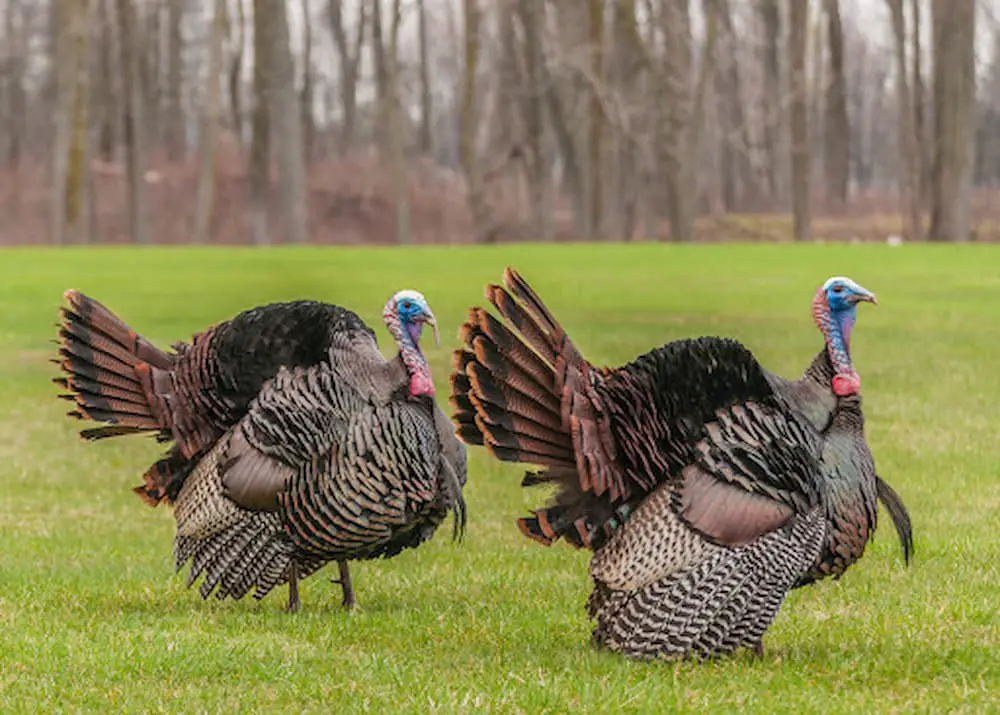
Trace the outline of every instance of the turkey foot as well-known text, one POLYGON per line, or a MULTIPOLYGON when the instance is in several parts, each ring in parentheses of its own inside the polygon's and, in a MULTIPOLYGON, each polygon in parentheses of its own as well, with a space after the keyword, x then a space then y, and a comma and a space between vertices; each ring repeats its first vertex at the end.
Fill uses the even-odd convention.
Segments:
POLYGON ((340 577, 339 579, 332 579, 332 583, 337 583, 342 586, 343 594, 342 604, 345 609, 350 610, 356 605, 356 599, 353 588, 347 560, 337 560, 340 577))
POLYGON ((300 607, 300 601, 298 587, 298 568, 297 564, 294 560, 290 562, 289 573, 289 597, 287 609, 287 613, 293 613, 299 611, 300 607))
POLYGON ((763 641, 759 639, 752 647, 752 651, 756 657, 761 658, 764 656, 764 650, 763 641))

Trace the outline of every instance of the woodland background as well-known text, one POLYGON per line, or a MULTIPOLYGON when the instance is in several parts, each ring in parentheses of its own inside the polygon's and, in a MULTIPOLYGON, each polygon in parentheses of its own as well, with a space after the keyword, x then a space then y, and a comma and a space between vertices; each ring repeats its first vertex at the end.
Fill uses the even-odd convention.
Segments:
POLYGON ((163 243, 396 243, 600 240, 872 240, 991 241, 1000 239, 1000 2, 993 0, 277 0, 0 0, 0 244, 163 243))

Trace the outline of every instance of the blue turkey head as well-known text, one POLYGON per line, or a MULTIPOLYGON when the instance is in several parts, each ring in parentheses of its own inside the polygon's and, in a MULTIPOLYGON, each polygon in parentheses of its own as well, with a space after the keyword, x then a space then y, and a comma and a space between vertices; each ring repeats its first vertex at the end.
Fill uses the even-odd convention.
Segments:
POLYGON ((435 317, 426 299, 420 292, 413 290, 403 290, 396 293, 391 301, 395 308, 400 326, 410 338, 414 345, 418 344, 423 325, 428 324, 433 330, 436 345, 440 344, 438 328, 435 317))
POLYGON ((860 302, 870 302, 877 305, 877 300, 875 295, 849 278, 840 276, 829 278, 824 284, 823 288, 830 310, 835 313, 852 310, 860 302))
POLYGON ((830 277, 817 291, 813 304, 814 318, 826 341, 828 353, 836 374, 832 382, 832 388, 836 394, 842 396, 859 393, 860 389, 860 378, 854 369, 851 358, 851 335, 857 314, 856 305, 861 302, 877 303, 876 295, 849 278, 841 276, 830 277))

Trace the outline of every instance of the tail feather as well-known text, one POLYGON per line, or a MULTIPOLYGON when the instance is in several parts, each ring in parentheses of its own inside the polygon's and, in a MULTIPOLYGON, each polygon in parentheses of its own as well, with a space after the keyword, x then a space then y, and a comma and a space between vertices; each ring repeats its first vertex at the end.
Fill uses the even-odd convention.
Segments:
MULTIPOLYGON (((493 359, 491 364, 503 370, 504 366, 516 365, 525 372, 537 383, 550 391, 554 389, 556 378, 552 367, 548 364, 499 321, 483 309, 470 309, 470 322, 488 339, 481 342, 483 348, 490 347, 507 360, 493 359)), ((475 354, 480 361, 484 361, 484 356, 476 349, 475 354)), ((480 346, 473 344, 474 349, 480 346)))
POLYGON ((489 443, 494 446, 531 453, 542 456, 550 457, 560 463, 571 463, 574 457, 571 449, 549 443, 522 433, 516 433, 499 426, 488 424, 481 416, 477 416, 477 424, 489 443))
POLYGON ((173 364, 173 357, 157 348, 130 328, 113 313, 99 302, 73 289, 65 292, 64 296, 71 309, 62 308, 65 328, 67 322, 82 324, 106 336, 116 343, 126 348, 130 354, 135 356, 140 360, 161 369, 169 370, 173 364))
POLYGON ((69 306, 62 308, 58 343, 60 359, 56 360, 64 375, 52 380, 68 391, 59 397, 74 401, 76 409, 68 414, 74 417, 108 423, 112 428, 85 429, 80 435, 87 439, 99 439, 144 431, 162 431, 168 426, 154 388, 154 375, 150 368, 169 371, 174 359, 141 337, 103 305, 76 290, 68 290, 64 296, 69 306))
POLYGON ((877 495, 889 512, 894 524, 903 552, 905 564, 908 566, 914 550, 914 544, 912 526, 908 510, 900 497, 891 486, 880 477, 876 476, 877 495))
MULTIPOLYGON (((131 384, 120 387, 107 383, 102 384, 94 380, 80 376, 70 378, 54 378, 53 382, 59 385, 66 390, 72 390, 80 393, 103 394, 109 397, 114 397, 134 402, 139 402, 145 399, 145 395, 137 390, 131 388, 131 384)), ((59 395, 63 399, 75 400, 75 395, 59 395)))
POLYGON ((514 385, 502 381, 492 374, 487 367, 477 362, 469 365, 466 372, 473 387, 472 395, 500 407, 510 409, 526 417, 538 415, 537 421, 545 424, 544 415, 558 416, 560 408, 557 398, 550 394, 538 394, 534 395, 523 392, 514 385))
POLYGON ((528 306, 535 314, 537 319, 541 322, 554 334, 565 335, 555 318, 534 291, 514 268, 506 267, 504 273, 504 282, 507 287, 514 295, 528 306))
POLYGON ((550 366, 555 365, 558 356, 556 343, 551 336, 546 334, 533 318, 500 286, 491 285, 486 287, 486 298, 521 334, 531 348, 537 352, 550 366))
POLYGON ((546 425, 515 413, 503 409, 488 402, 470 398, 466 398, 484 422, 511 432, 521 434, 571 451, 573 447, 570 437, 551 425, 546 425))
POLYGON ((608 461, 614 458, 614 445, 609 445, 593 388, 593 370, 534 291, 510 268, 504 272, 504 286, 488 285, 484 295, 500 315, 503 323, 482 307, 472 308, 459 334, 465 348, 454 352, 451 397, 456 434, 468 444, 484 445, 498 460, 529 464, 544 468, 542 474, 525 476, 524 484, 554 483, 561 488, 554 504, 518 522, 523 534, 546 545, 561 537, 578 547, 592 548, 594 537, 604 526, 602 517, 613 510, 610 504, 622 494, 621 478, 608 461), (609 504, 596 504, 594 497, 609 504))
MULTIPOLYGON (((65 391, 58 397, 74 403, 74 409, 66 414, 81 420, 90 420, 105 424, 79 431, 82 439, 93 440, 152 432, 162 441, 171 436, 171 422, 163 393, 170 391, 172 369, 175 357, 153 346, 100 303, 75 290, 64 293, 68 306, 62 308, 57 341, 59 358, 52 361, 60 367, 62 374, 52 380, 65 391)), ((147 504, 154 506, 164 498, 173 499, 192 464, 175 449, 152 466, 144 475, 144 485, 134 490, 147 504)))

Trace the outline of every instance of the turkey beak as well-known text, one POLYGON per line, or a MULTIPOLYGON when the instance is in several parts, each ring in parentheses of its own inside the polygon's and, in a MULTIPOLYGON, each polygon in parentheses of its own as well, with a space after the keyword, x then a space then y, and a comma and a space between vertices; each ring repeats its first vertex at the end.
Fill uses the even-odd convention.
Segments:
POLYGON ((868 302, 874 305, 878 304, 877 298, 875 294, 863 289, 859 292, 855 292, 851 297, 851 301, 854 305, 860 302, 868 302))
POLYGON ((423 318, 423 322, 432 328, 436 347, 440 347, 440 339, 438 326, 434 315, 428 311, 423 318))

